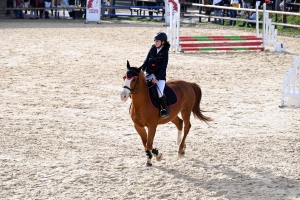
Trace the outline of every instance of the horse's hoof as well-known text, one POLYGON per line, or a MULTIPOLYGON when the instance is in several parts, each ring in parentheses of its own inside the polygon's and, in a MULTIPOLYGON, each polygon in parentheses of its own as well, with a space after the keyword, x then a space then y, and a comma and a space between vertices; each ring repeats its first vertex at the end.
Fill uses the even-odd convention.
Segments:
POLYGON ((183 158, 185 154, 185 151, 180 152, 182 153, 178 153, 178 158, 183 158))
POLYGON ((152 163, 146 162, 146 166, 149 167, 153 166, 152 165, 152 163))
POLYGON ((163 153, 159 153, 156 157, 157 162, 158 161, 161 161, 163 157, 162 154, 163 153))

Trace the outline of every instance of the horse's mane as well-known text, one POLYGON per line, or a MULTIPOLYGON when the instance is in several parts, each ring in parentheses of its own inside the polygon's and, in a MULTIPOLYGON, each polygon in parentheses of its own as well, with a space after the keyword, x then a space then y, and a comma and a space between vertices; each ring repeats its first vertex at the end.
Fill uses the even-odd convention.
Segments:
POLYGON ((141 83, 142 81, 146 83, 146 78, 144 72, 141 70, 140 69, 139 76, 141 83))

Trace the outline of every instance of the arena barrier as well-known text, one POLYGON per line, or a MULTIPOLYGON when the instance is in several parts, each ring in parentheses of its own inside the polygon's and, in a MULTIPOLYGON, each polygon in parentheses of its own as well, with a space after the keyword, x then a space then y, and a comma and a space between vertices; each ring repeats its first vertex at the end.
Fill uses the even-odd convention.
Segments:
POLYGON ((287 104, 288 107, 295 108, 299 108, 300 106, 300 56, 296 57, 295 55, 294 60, 294 67, 290 67, 287 72, 283 74, 282 94, 281 100, 281 104, 280 106, 281 108, 285 106, 284 101, 284 99, 288 97, 287 104))
MULTIPOLYGON (((201 51, 214 51, 223 50, 227 51, 234 50, 245 50, 243 51, 257 50, 264 51, 266 45, 274 45, 274 51, 281 51, 285 50, 283 43, 277 43, 277 31, 269 18, 268 12, 266 10, 266 6, 264 3, 263 8, 263 26, 262 37, 258 37, 259 33, 258 22, 258 7, 256 8, 257 16, 256 22, 257 24, 256 36, 180 36, 180 12, 175 12, 170 8, 170 24, 167 29, 167 33, 170 40, 171 48, 176 52, 201 51), (252 40, 248 41, 241 42, 243 40, 252 40), (223 42, 215 42, 217 41, 225 41, 223 42), (207 43, 203 43, 204 40, 207 43)), ((180 5, 177 0, 175 1, 179 7, 180 5)), ((170 4, 168 5, 171 7, 174 5, 170 4)))
POLYGON ((164 6, 126 6, 108 5, 102 5, 102 7, 100 8, 107 10, 107 13, 108 14, 104 13, 100 16, 105 17, 129 17, 144 18, 148 17, 149 18, 164 18, 164 6), (129 14, 124 13, 123 11, 121 14, 121 12, 114 14, 112 14, 112 10, 130 10, 131 13, 129 14), (153 13, 153 15, 146 15, 145 14, 146 11, 151 12, 153 13), (135 16, 133 13, 134 11, 138 13, 135 16), (143 16, 142 13, 142 12, 144 12, 143 16), (158 15, 160 12, 161 15, 158 15), (158 14, 156 15, 154 15, 155 14, 158 14))

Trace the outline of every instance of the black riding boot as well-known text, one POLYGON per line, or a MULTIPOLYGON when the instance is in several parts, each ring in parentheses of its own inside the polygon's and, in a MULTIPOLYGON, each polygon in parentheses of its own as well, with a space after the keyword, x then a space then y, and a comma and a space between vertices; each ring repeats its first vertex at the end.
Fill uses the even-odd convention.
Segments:
POLYGON ((161 105, 160 116, 162 118, 167 118, 169 117, 167 109, 167 105, 166 98, 165 96, 163 96, 160 98, 159 99, 161 105))

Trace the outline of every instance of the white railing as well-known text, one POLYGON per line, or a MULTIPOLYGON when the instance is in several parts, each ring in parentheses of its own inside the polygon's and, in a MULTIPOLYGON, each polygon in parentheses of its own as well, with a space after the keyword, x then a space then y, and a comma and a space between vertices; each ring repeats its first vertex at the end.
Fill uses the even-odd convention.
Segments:
POLYGON ((282 94, 281 103, 281 107, 284 107, 284 98, 287 97, 295 97, 300 99, 300 56, 296 57, 295 55, 294 60, 294 67, 290 67, 288 70, 288 72, 283 74, 282 94))
POLYGON ((272 25, 272 22, 270 18, 269 17, 269 12, 266 11, 266 5, 264 2, 263 7, 263 29, 262 34, 263 42, 263 46, 268 45, 275 45, 277 41, 277 29, 275 29, 275 25, 272 25))

